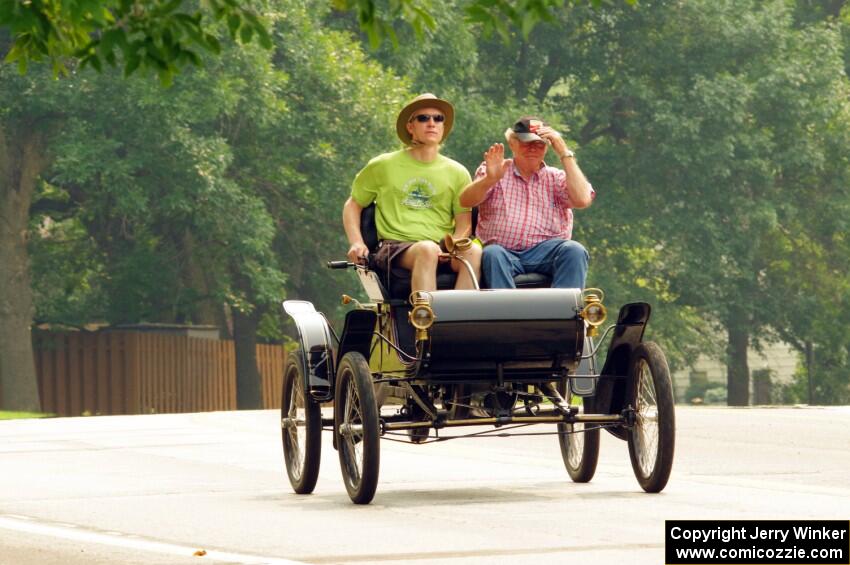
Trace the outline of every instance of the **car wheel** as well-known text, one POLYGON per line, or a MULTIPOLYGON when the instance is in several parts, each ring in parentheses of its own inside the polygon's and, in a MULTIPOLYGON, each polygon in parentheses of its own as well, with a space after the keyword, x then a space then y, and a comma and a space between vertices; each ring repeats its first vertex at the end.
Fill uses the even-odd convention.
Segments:
MULTIPOLYGON (((583 483, 588 482, 593 478, 596 470, 599 456, 600 437, 599 428, 581 423, 572 424, 558 424, 559 442, 563 461, 570 478, 575 482, 583 483)), ((569 388, 565 384, 559 387, 562 396, 568 395, 569 388)), ((583 413, 583 405, 578 412, 583 413)))
POLYGON ((343 356, 337 368, 334 412, 336 441, 342 473, 346 489, 351 500, 357 504, 368 504, 373 499, 378 482, 380 453, 379 444, 380 433, 377 407, 369 364, 361 353, 352 351, 343 356))
POLYGON ((667 484, 672 467, 675 441, 675 424, 674 401, 668 365, 662 350, 655 343, 647 342, 641 344, 632 352, 629 371, 630 392, 629 399, 635 410, 635 422, 628 434, 628 447, 633 470, 640 485, 646 492, 660 492, 667 484))
POLYGON ((320 466, 322 425, 320 405, 310 395, 305 393, 305 372, 301 351, 297 350, 288 355, 284 370, 284 376, 282 390, 281 419, 282 444, 286 471, 293 489, 297 494, 309 494, 314 490, 317 480, 320 466))

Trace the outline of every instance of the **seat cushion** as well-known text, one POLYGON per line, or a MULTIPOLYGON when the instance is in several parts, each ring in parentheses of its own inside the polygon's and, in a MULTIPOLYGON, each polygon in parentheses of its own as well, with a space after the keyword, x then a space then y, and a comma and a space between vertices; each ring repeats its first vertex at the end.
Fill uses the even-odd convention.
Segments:
POLYGON ((547 288, 551 286, 552 280, 550 276, 538 273, 527 273, 513 277, 517 288, 547 288))

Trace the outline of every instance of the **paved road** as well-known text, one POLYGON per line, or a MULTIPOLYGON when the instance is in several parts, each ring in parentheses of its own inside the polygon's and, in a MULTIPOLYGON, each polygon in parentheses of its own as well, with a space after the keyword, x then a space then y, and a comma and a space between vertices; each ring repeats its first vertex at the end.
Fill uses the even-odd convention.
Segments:
POLYGON ((670 483, 661 495, 643 494, 633 477, 625 444, 604 433, 599 471, 591 484, 572 484, 566 476, 554 436, 461 440, 425 445, 382 442, 381 479, 375 501, 367 507, 350 505, 342 483, 337 458, 325 433, 322 470, 315 494, 306 497, 292 494, 282 469, 277 414, 273 411, 60 419, 0 422, 0 565, 24 565, 256 563, 511 564, 540 560, 550 563, 663 563, 664 519, 850 519, 850 408, 726 409, 680 407, 677 412, 677 455, 670 483))

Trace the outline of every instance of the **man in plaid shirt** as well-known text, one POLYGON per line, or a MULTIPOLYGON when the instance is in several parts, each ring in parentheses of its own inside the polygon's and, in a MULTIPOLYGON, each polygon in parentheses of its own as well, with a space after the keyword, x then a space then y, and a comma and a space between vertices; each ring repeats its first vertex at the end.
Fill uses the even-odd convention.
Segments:
POLYGON ((574 154, 557 131, 535 117, 523 117, 504 133, 514 159, 504 159, 504 144, 495 143, 484 153, 484 161, 477 170, 474 181, 465 188, 460 198, 460 204, 466 207, 479 206, 477 236, 484 244, 482 272, 489 288, 515 288, 513 276, 533 272, 551 276, 553 288, 584 288, 589 257, 582 244, 572 241, 573 209, 589 207, 596 194, 577 164, 574 154), (563 166, 563 170, 545 165, 544 157, 550 145, 563 166))

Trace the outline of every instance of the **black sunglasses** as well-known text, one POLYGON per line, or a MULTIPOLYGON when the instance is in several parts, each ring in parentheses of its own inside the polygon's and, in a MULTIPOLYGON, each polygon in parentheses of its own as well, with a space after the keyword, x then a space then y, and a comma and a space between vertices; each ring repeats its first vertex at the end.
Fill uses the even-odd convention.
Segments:
POLYGON ((415 120, 421 123, 425 123, 432 119, 433 119, 435 123, 440 123, 445 121, 445 116, 438 114, 433 115, 427 114, 419 114, 412 118, 411 117, 411 121, 415 120))

